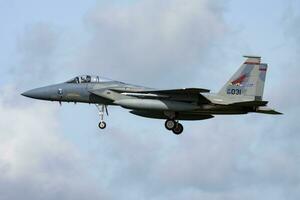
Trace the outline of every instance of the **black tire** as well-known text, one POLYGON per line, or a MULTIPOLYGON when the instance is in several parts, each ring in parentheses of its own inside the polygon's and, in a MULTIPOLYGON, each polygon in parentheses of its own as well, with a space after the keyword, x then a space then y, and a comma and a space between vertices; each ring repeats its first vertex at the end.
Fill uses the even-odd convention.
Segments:
POLYGON ((176 124, 177 123, 173 120, 170 119, 166 120, 165 124, 165 128, 168 130, 173 130, 175 128, 176 124))
POLYGON ((100 122, 98 125, 99 128, 101 129, 105 129, 106 127, 106 123, 104 122, 100 122))
POLYGON ((184 129, 182 125, 183 124, 177 123, 175 127, 174 128, 173 130, 172 128, 173 133, 177 135, 180 135, 183 131, 184 129))

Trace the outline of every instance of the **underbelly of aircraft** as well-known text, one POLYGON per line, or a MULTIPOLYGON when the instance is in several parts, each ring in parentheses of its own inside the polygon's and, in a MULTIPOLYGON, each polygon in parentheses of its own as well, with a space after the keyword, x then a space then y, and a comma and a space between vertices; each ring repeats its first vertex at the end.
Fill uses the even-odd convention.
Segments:
MULTIPOLYGON (((181 120, 204 120, 209 119, 215 117, 212 115, 227 115, 240 114, 244 114, 248 113, 247 111, 239 110, 209 110, 194 110, 196 111, 180 112, 176 112, 176 119, 181 120)), ((133 110, 129 112, 131 113, 142 117, 150 118, 161 119, 166 119, 168 118, 164 113, 163 111, 157 112, 159 111, 139 110, 133 110)))

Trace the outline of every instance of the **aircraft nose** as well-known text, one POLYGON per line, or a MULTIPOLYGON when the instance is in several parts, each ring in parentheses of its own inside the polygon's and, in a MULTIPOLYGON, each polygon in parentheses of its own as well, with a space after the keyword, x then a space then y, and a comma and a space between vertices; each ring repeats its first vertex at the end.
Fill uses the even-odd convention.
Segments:
POLYGON ((26 97, 37 99, 47 99, 48 97, 47 91, 43 88, 36 88, 38 89, 33 89, 25 92, 20 95, 22 95, 26 97))
POLYGON ((22 95, 26 97, 37 99, 42 96, 41 94, 43 93, 39 90, 41 89, 32 89, 34 90, 29 90, 21 94, 22 95))
POLYGON ((22 96, 29 97, 30 96, 30 92, 28 91, 21 93, 22 96))

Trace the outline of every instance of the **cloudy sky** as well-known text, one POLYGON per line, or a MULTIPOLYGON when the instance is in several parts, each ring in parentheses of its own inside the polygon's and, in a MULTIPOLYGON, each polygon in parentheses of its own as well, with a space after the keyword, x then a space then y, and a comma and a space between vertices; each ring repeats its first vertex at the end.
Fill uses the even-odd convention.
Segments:
POLYGON ((295 0, 228 0, 96 0, 76 1, 0 0, 0 131, 0 200, 26 199, 30 200, 79 199, 149 199, 153 200, 170 199, 248 200, 252 199, 295 200, 300 198, 300 132, 299 115, 300 81, 297 75, 300 71, 298 63, 300 51, 300 2, 295 0), (110 114, 106 119, 108 126, 105 131, 98 130, 98 116, 95 106, 80 104, 62 104, 38 101, 21 97, 20 93, 32 88, 65 81, 79 74, 95 74, 145 86, 165 88, 188 87, 203 87, 217 91, 242 62, 244 54, 260 55, 269 65, 264 98, 270 101, 270 106, 286 114, 282 116, 271 116, 252 114, 245 116, 218 116, 212 120, 192 122, 183 122, 186 131, 179 137, 167 132, 164 127, 164 121, 139 118, 120 108, 109 108, 110 114))

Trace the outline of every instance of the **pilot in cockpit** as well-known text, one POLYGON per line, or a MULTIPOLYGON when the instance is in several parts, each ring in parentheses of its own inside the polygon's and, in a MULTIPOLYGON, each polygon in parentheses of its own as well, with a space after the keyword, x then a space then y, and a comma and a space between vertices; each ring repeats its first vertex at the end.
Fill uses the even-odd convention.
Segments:
POLYGON ((89 76, 86 76, 86 82, 89 83, 91 82, 91 76, 87 75, 89 76))
POLYGON ((79 81, 79 77, 76 77, 75 79, 75 83, 78 83, 76 84, 81 83, 79 81))
POLYGON ((81 83, 87 83, 91 82, 91 77, 89 76, 81 76, 81 83))
POLYGON ((101 82, 112 81, 109 79, 101 78, 100 80, 99 76, 83 75, 81 76, 79 76, 72 79, 66 82, 69 83, 74 83, 78 84, 83 83, 97 83, 101 82))

